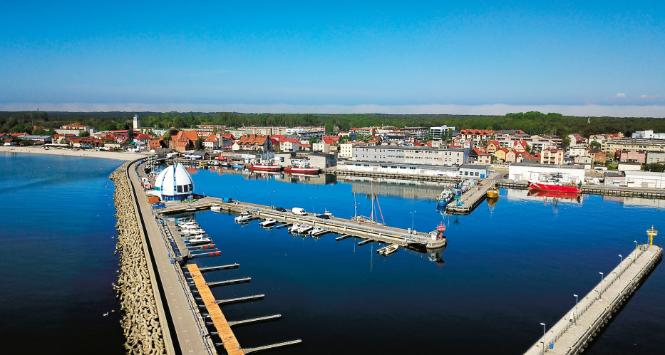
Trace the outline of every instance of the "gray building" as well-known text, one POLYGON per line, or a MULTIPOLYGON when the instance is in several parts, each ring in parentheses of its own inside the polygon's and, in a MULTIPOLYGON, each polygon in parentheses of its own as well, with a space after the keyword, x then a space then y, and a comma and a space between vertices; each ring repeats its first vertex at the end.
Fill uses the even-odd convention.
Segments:
POLYGON ((647 164, 660 163, 665 163, 665 152, 648 152, 646 158, 646 162, 647 164))
POLYGON ((450 138, 453 134, 455 130, 455 127, 451 127, 444 125, 443 126, 435 127, 430 127, 429 133, 433 140, 442 140, 448 138, 450 138))
POLYGON ((414 147, 392 146, 379 145, 377 146, 358 146, 353 148, 353 160, 369 162, 406 164, 444 166, 459 166, 468 162, 468 150, 464 149, 443 149, 427 147, 414 147))

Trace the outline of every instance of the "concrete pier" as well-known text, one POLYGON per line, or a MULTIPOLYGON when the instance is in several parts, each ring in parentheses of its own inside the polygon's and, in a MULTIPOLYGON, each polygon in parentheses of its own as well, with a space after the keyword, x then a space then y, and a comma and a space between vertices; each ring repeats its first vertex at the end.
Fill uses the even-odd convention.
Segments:
POLYGON ((622 306, 639 287, 662 258, 662 248, 654 245, 640 245, 629 255, 595 287, 524 353, 528 355, 546 354, 577 354, 583 352, 609 322, 622 306))
POLYGON ((459 204, 452 200, 446 207, 446 212, 454 214, 468 214, 486 198, 487 191, 496 184, 496 174, 493 174, 485 180, 480 180, 476 186, 463 193, 459 201, 459 204))
POLYGON ((412 231, 405 229, 367 222, 362 222, 333 216, 327 219, 319 218, 310 213, 306 215, 295 215, 289 211, 283 212, 278 211, 269 206, 239 201, 225 202, 221 199, 212 197, 206 197, 195 202, 187 203, 176 203, 168 205, 157 213, 162 215, 173 214, 209 209, 214 205, 219 205, 223 211, 238 214, 248 211, 253 217, 264 219, 271 218, 285 224, 292 224, 296 223, 322 228, 326 231, 375 241, 406 246, 434 249, 445 246, 445 241, 434 241, 428 233, 412 231))

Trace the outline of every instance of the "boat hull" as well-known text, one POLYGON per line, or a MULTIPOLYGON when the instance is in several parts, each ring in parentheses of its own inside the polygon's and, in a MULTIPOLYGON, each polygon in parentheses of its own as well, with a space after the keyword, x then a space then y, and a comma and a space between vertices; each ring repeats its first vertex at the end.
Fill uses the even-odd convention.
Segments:
POLYGON ((545 183, 537 182, 529 182, 529 190, 547 191, 572 194, 578 194, 582 192, 578 187, 574 185, 554 184, 545 183))
POLYGON ((316 168, 305 168, 291 167, 287 167, 283 170, 287 173, 292 174, 299 174, 314 175, 318 175, 320 171, 320 169, 316 168))
POLYGON ((250 168, 251 171, 255 171, 272 172, 280 172, 282 168, 280 167, 282 166, 270 165, 251 165, 250 168))

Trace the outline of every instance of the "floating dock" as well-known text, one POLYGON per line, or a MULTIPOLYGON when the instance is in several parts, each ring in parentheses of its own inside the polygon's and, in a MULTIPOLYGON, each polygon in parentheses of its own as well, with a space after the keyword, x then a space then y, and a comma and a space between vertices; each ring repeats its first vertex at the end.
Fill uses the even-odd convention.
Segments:
POLYGON ((420 232, 368 222, 361 222, 333 216, 327 219, 319 218, 312 214, 302 215, 296 215, 289 211, 284 212, 278 211, 269 206, 238 201, 230 202, 225 202, 221 199, 212 197, 206 197, 195 202, 187 203, 173 203, 156 212, 162 215, 173 214, 209 209, 214 205, 220 206, 222 210, 230 213, 239 214, 245 212, 250 213, 253 217, 264 219, 272 218, 283 224, 303 224, 315 227, 319 227, 329 232, 391 244, 397 244, 404 247, 413 247, 417 249, 435 249, 445 246, 445 242, 433 240, 429 233, 420 232))
POLYGON ((582 299, 524 353, 527 355, 548 354, 577 354, 583 352, 609 322, 622 306, 639 287, 662 258, 662 248, 658 246, 640 245, 611 272, 604 277, 601 282, 582 299))

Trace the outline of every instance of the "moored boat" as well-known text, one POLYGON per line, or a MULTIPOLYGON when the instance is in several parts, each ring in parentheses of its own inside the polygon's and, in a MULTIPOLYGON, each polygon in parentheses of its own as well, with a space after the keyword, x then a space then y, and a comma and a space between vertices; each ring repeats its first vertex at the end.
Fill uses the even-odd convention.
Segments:
POLYGON ((211 207, 211 211, 216 212, 221 212, 221 205, 212 205, 211 207))
POLYGON ((529 190, 549 191, 553 192, 577 194, 581 193, 581 189, 575 184, 564 179, 561 174, 553 174, 549 175, 541 176, 537 181, 529 180, 528 185, 529 190))
POLYGON ((298 174, 315 175, 319 174, 320 170, 319 168, 313 167, 310 165, 309 161, 305 159, 303 160, 295 160, 295 159, 291 161, 292 165, 284 168, 284 172, 291 174, 298 174))
POLYGON ((399 247, 399 245, 395 244, 391 244, 377 249, 377 253, 384 256, 387 256, 397 251, 399 247))
POLYGON ((246 223, 252 220, 253 218, 253 216, 248 212, 244 212, 234 218, 235 223, 246 223))
POLYGON ((269 218, 261 222, 260 223, 261 227, 267 228, 270 227, 274 226, 277 222, 275 219, 269 218))
POLYGON ((486 197, 490 199, 495 199, 499 197, 499 191, 497 187, 496 186, 492 186, 486 193, 486 197))

